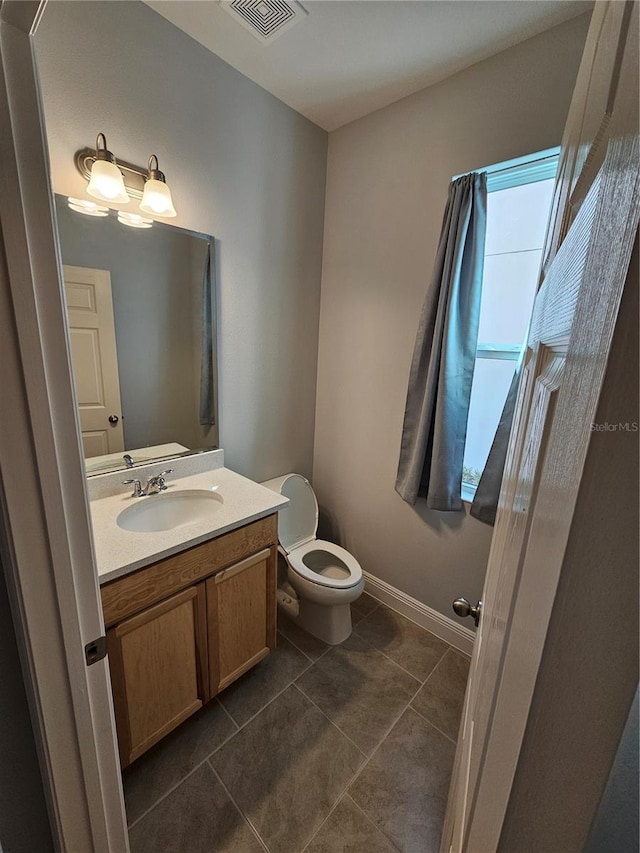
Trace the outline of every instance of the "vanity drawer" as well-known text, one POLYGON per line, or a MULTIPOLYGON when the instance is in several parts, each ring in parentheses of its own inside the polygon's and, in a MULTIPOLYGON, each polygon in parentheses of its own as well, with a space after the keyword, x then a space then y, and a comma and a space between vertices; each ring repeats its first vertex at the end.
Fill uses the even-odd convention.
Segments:
POLYGON ((224 569, 237 562, 277 543, 277 514, 269 516, 169 557, 110 582, 101 587, 103 613, 106 627, 110 627, 179 591, 224 569))

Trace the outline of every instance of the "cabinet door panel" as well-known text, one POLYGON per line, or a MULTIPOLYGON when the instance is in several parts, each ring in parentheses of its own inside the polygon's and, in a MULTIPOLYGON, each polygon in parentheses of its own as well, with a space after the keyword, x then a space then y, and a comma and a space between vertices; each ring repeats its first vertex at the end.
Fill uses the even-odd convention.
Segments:
POLYGON ((211 695, 217 693, 262 659, 275 645, 275 583, 276 549, 270 548, 240 562, 207 580, 207 600, 209 631, 209 647, 211 682, 211 695))
POLYGON ((208 697, 205 598, 204 584, 198 584, 119 624, 108 632, 117 727, 122 766, 126 766, 202 706, 208 697))

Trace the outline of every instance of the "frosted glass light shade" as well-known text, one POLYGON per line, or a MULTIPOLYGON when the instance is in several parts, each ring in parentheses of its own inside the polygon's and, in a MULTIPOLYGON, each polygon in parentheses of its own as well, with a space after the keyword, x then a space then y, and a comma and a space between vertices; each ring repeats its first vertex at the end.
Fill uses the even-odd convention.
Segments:
POLYGON ((125 204, 130 200, 126 191, 122 175, 117 166, 107 160, 97 160, 92 164, 90 181, 87 190, 87 194, 104 201, 125 204))
POLYGON ((145 182, 143 197, 140 206, 140 210, 151 215, 165 217, 175 217, 177 214, 172 201, 171 193, 167 184, 162 181, 151 178, 145 182))

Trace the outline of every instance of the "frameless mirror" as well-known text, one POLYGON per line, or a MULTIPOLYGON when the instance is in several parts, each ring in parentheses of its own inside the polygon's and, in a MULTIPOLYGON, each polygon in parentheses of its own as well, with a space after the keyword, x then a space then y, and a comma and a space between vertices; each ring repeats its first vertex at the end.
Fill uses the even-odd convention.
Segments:
POLYGON ((134 228, 119 221, 115 210, 103 216, 89 216, 70 209, 66 197, 56 196, 56 212, 60 239, 73 365, 87 475, 116 470, 154 459, 164 459, 218 446, 213 238, 154 221, 151 228, 134 228))

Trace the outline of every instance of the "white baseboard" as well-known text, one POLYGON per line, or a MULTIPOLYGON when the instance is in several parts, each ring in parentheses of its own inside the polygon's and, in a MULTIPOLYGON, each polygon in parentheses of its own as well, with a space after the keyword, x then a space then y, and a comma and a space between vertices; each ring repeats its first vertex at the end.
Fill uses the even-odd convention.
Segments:
POLYGON ((474 632, 422 603, 394 587, 363 570, 365 581, 365 591, 373 597, 390 607, 443 640, 466 654, 471 655, 475 636, 474 632))

